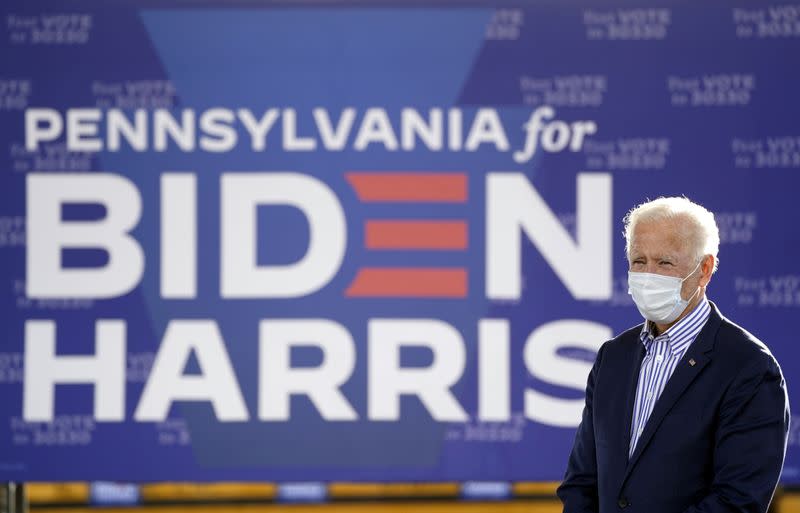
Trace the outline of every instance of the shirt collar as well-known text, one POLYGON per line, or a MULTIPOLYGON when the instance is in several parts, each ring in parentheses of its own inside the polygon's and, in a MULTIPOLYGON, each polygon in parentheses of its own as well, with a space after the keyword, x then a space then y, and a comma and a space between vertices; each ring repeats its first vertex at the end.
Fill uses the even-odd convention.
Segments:
POLYGON ((651 322, 646 320, 640 334, 640 340, 648 351, 649 351, 655 341, 662 341, 666 340, 671 351, 674 356, 679 357, 683 355, 694 340, 710 316, 711 307, 707 298, 704 295, 698 304, 691 312, 678 322, 673 325, 658 337, 654 337, 651 331, 651 322))

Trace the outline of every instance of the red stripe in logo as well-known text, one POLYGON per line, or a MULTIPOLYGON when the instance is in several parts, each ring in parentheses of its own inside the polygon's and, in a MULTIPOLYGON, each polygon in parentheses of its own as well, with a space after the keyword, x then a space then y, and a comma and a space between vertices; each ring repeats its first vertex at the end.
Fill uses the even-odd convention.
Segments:
POLYGON ((354 280, 345 292, 346 297, 418 297, 441 298, 462 298, 467 296, 467 271, 463 268, 361 268, 354 280))
POLYGON ((394 172, 384 173, 373 172, 369 173, 359 172, 345 173, 345 178, 355 190, 360 202, 429 202, 452 203, 465 203, 468 197, 467 182, 467 177, 465 173, 401 173, 394 172))
POLYGON ((468 238, 467 223, 463 221, 438 221, 426 220, 418 221, 382 220, 368 220, 365 225, 365 244, 367 249, 386 250, 390 249, 409 250, 465 250, 468 245, 468 238))

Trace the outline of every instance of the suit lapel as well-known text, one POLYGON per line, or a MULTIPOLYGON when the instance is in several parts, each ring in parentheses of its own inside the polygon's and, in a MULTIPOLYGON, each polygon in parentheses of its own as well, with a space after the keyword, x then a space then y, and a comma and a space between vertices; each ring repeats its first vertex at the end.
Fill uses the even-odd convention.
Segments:
MULTIPOLYGON (((721 322, 721 317, 715 305, 711 302, 711 310, 708 321, 689 348, 669 379, 661 395, 658 399, 641 435, 634 452, 630 457, 621 486, 624 484, 641 455, 648 445, 664 418, 694 380, 711 360, 711 354, 716 334, 721 322), (689 361, 695 361, 694 365, 690 365, 689 361)), ((627 431, 628 440, 630 440, 630 423, 640 367, 636 366, 636 379, 633 385, 633 393, 629 400, 631 413, 628 414, 627 431)), ((626 455, 628 450, 629 444, 625 447, 626 455)))
POLYGON ((646 352, 645 346, 641 342, 637 333, 635 343, 635 349, 633 353, 633 360, 629 363, 627 380, 628 380, 626 391, 627 391, 625 406, 625 414, 622 437, 623 441, 625 459, 627 462, 627 455, 629 451, 632 419, 635 402, 636 393, 641 365, 646 352))

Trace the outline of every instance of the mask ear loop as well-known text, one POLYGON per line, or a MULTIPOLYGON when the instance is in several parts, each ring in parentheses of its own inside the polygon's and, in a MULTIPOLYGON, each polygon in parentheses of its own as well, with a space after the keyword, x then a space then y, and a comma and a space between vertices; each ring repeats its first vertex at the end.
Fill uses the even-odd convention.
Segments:
POLYGON ((681 280, 681 284, 682 283, 694 274, 701 265, 703 261, 703 259, 702 257, 696 266, 686 277, 681 280))
MULTIPOLYGON (((703 258, 702 257, 696 266, 681 282, 682 283, 694 274, 703 262, 703 258)), ((691 296, 686 300, 689 304, 692 301, 695 295, 701 288, 699 285, 698 286, 691 296)))
POLYGON ((691 303, 695 295, 701 288, 702 287, 698 286, 693 294, 688 298, 687 303, 691 303))

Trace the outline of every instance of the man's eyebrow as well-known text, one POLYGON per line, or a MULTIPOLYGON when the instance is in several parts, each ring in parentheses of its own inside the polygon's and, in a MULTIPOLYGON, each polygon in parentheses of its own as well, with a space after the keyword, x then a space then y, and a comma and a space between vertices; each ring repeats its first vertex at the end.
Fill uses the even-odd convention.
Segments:
MULTIPOLYGON (((656 255, 652 256, 652 260, 667 260, 673 262, 677 261, 679 259, 673 254, 663 254, 661 255, 656 255)), ((630 251, 630 259, 639 258, 647 258, 646 256, 640 253, 635 249, 632 248, 630 251)))

